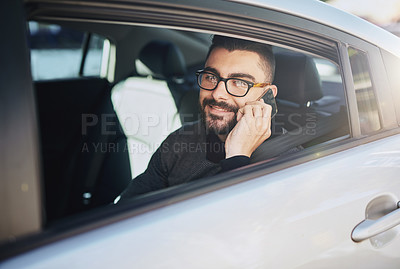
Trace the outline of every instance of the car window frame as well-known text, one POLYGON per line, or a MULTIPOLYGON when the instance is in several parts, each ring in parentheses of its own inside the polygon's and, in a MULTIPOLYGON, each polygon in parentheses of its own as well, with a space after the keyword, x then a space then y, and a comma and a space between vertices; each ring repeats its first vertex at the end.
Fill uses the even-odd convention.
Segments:
POLYGON ((41 231, 43 223, 43 213, 41 209, 42 199, 40 158, 39 136, 37 124, 37 113, 34 100, 32 77, 29 60, 29 52, 27 41, 26 23, 21 2, 9 0, 0 2, 0 11, 4 33, 8 36, 8 40, 2 46, 1 52, 2 64, 7 66, 6 71, 1 73, 2 88, 1 107, 1 128, 4 132, 0 140, 1 150, 0 188, 3 192, 0 206, 2 214, 0 244, 0 253, 9 247, 19 238, 26 237, 41 231))
POLYGON ((395 114, 394 101, 391 97, 391 91, 388 79, 385 70, 383 59, 379 48, 363 40, 358 39, 348 34, 346 39, 340 43, 341 59, 343 71, 343 80, 345 84, 346 92, 349 105, 348 107, 350 116, 352 137, 358 139, 363 139, 369 137, 373 137, 377 134, 384 133, 388 130, 391 130, 398 127, 396 121, 393 117, 395 114), (348 47, 352 47, 365 53, 368 61, 368 68, 370 73, 372 85, 376 100, 381 128, 377 131, 366 134, 362 134, 359 119, 359 114, 357 106, 357 101, 349 58, 348 51, 348 47))

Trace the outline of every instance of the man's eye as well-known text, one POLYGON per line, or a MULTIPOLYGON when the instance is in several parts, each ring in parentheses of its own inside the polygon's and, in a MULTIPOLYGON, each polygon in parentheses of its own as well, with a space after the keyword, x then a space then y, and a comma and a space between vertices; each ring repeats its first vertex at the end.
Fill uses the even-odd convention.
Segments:
POLYGON ((234 86, 244 88, 245 88, 249 85, 244 81, 240 80, 233 80, 233 82, 234 86))
POLYGON ((216 82, 217 81, 217 77, 215 75, 207 74, 206 73, 205 78, 206 80, 210 82, 216 82))

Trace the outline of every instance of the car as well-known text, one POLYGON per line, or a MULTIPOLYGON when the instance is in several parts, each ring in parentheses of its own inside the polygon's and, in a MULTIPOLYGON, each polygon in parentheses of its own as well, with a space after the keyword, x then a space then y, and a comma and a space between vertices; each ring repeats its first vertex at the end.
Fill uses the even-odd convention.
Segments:
POLYGON ((279 1, 275 0, 185 0, 67 0, 5 0, 0 3, 2 41, 1 46, 1 168, 0 268, 393 268, 400 267, 400 75, 400 38, 359 18, 316 0, 279 1), (233 170, 141 195, 124 204, 118 202, 121 193, 136 176, 144 171, 151 156, 170 132, 198 119, 198 88, 195 74, 203 65, 214 34, 271 44, 276 60, 275 85, 279 88, 276 100, 278 112, 273 119, 275 125, 284 127, 288 133, 267 141, 254 153, 250 164, 233 170), (302 149, 288 154, 280 154, 293 146, 302 149))

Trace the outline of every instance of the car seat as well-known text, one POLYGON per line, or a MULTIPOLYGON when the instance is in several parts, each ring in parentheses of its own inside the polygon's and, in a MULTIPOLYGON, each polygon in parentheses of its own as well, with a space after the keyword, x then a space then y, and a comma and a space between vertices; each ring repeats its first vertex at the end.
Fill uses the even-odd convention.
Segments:
POLYGON ((130 170, 128 153, 125 149, 126 145, 126 138, 121 129, 111 102, 110 85, 106 79, 98 78, 76 78, 35 82, 35 86, 40 128, 41 148, 42 152, 46 218, 48 223, 60 218, 103 205, 110 204, 124 189, 130 181, 130 170))
POLYGON ((113 90, 113 102, 120 120, 128 137, 132 171, 132 177, 135 177, 146 169, 148 163, 153 153, 166 137, 173 131, 181 126, 178 110, 184 88, 184 78, 186 74, 186 67, 184 58, 179 48, 170 42, 156 40, 148 43, 141 49, 136 66, 136 75, 125 80, 117 84, 113 90), (133 130, 131 125, 133 121, 137 122, 138 127, 133 130))
POLYGON ((278 94, 276 98, 278 109, 278 113, 275 119, 277 123, 282 125, 286 130, 290 131, 305 125, 309 120, 315 120, 317 111, 311 106, 313 102, 323 97, 320 78, 315 64, 312 58, 306 55, 300 53, 286 52, 275 53, 276 66, 274 83, 278 88, 278 94))
MULTIPOLYGON (((347 112, 345 108, 342 104, 342 98, 331 93, 324 93, 320 76, 313 58, 305 54, 289 51, 275 51, 276 67, 274 83, 278 88, 277 103, 278 109, 278 113, 275 119, 275 123, 281 125, 287 130, 296 133, 308 136, 306 143, 302 144, 303 147, 307 147, 333 139, 341 136, 348 135, 349 131, 347 112)), ((337 94, 343 92, 343 88, 336 88, 337 94)))

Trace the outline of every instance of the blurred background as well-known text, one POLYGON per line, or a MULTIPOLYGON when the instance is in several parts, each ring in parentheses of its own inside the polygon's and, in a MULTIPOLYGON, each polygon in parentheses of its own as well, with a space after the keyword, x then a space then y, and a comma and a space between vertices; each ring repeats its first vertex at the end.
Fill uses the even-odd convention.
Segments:
POLYGON ((363 18, 399 36, 400 36, 400 0, 336 0, 322 0, 331 5, 348 12, 363 18))

